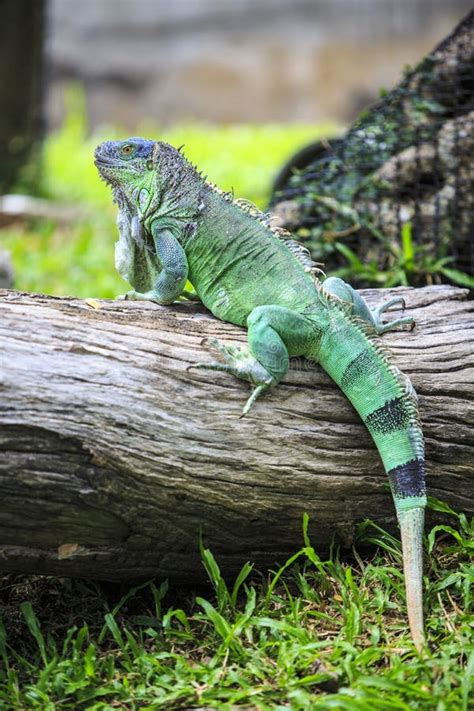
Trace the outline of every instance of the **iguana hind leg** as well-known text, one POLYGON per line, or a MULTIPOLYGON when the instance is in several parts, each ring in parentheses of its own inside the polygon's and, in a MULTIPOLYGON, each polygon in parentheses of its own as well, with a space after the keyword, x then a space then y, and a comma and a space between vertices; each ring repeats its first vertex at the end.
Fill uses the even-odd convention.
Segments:
POLYGON ((308 344, 314 336, 313 330, 304 317, 284 307, 267 305, 255 308, 247 318, 248 334, 248 348, 224 345, 217 339, 205 339, 204 344, 217 351, 223 362, 199 363, 190 367, 228 372, 251 383, 254 388, 243 409, 242 416, 246 415, 259 395, 280 381, 288 370, 290 355, 303 355, 307 352, 308 344))
POLYGON ((408 325, 413 328, 415 324, 413 317, 403 317, 387 323, 382 322, 381 315, 395 304, 400 305, 404 310, 405 306, 405 300, 400 296, 394 297, 371 310, 364 298, 348 284, 338 277, 330 277, 324 281, 324 288, 330 293, 351 304, 353 314, 366 321, 372 326, 378 335, 382 334, 395 329, 401 326, 408 325))

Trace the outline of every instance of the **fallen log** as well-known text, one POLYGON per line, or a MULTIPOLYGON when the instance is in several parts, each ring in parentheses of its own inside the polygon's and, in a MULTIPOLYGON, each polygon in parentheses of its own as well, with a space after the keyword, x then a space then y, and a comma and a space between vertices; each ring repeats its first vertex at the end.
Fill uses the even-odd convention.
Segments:
POLYGON ((67 225, 85 218, 86 214, 84 210, 79 207, 49 200, 20 194, 9 194, 5 195, 0 195, 0 227, 5 227, 17 223, 30 222, 36 220, 48 220, 57 223, 67 225))
MULTIPOLYGON (((225 374, 185 370, 190 363, 211 358, 199 344, 206 335, 242 343, 245 331, 215 319, 199 304, 183 303, 164 308, 150 303, 115 301, 92 302, 2 291, 0 303, 0 571, 82 576, 114 580, 136 580, 157 575, 179 582, 196 582, 204 576, 197 549, 200 530, 226 573, 235 574, 247 559, 264 569, 292 554, 301 544, 302 514, 309 512, 312 543, 324 552, 335 532, 350 544, 355 524, 368 516, 395 531, 394 511, 380 460, 369 436, 352 407, 318 365, 296 361, 282 385, 258 401, 247 418, 237 419, 249 387, 225 374)), ((457 509, 473 514, 473 366, 474 302, 466 300, 466 291, 450 286, 364 291, 370 303, 402 292, 417 323, 415 331, 390 333, 382 339, 392 348, 396 364, 409 374, 418 392, 426 442, 429 492, 457 509)))

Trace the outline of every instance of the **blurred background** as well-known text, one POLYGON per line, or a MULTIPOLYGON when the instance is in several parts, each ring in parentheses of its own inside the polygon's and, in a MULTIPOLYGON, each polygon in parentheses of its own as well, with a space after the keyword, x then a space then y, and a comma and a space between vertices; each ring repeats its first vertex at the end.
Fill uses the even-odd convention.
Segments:
POLYGON ((136 134, 185 145, 185 154, 205 170, 212 181, 265 208, 273 180, 284 162, 304 144, 338 135, 384 90, 396 84, 406 66, 415 64, 443 38, 472 7, 470 0, 211 0, 0 0, 0 93, 2 108, 0 115, 0 235, 0 278, 19 289, 83 296, 113 296, 128 289, 114 270, 115 212, 108 189, 100 182, 92 162, 93 147, 101 140, 136 134))
POLYGON ((71 80, 78 80, 85 90, 89 127, 113 123, 133 131, 145 118, 166 126, 196 120, 217 123, 246 123, 335 121, 342 124, 352 121, 360 110, 377 97, 381 88, 393 86, 405 65, 416 63, 446 35, 473 4, 465 0, 292 0, 96 0, 50 0, 46 50, 49 64, 47 112, 48 124, 56 128, 64 117, 64 89, 71 80))

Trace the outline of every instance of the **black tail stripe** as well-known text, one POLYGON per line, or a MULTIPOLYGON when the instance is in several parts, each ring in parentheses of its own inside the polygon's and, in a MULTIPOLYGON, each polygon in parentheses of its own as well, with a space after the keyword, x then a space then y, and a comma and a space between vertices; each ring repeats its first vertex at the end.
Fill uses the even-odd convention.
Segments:
POLYGON ((342 390, 352 387, 360 378, 367 378, 368 375, 379 371, 380 365, 374 357, 373 351, 367 347, 353 359, 347 366, 342 376, 340 385, 342 390))
POLYGON ((365 417, 365 423, 367 427, 372 434, 388 434, 392 432, 406 428, 410 423, 410 419, 409 412, 402 397, 390 400, 380 407, 365 417))
POLYGON ((423 460, 419 459, 414 459, 402 465, 400 465, 388 471, 387 473, 393 495, 400 498, 404 498, 410 496, 424 496, 426 492, 425 479, 425 465, 423 460))

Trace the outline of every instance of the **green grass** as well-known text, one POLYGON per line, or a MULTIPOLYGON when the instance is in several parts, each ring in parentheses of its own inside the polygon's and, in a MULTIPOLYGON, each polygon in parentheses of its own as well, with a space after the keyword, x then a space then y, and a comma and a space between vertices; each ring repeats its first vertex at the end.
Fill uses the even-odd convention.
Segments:
MULTIPOLYGON (((42 194, 53 200, 70 204, 83 211, 84 217, 66 228, 43 222, 0 230, 1 244, 11 251, 16 274, 15 289, 60 295, 113 297, 128 290, 129 286, 116 274, 114 266, 114 243, 117 238, 115 223, 116 209, 112 202, 110 189, 100 180, 93 162, 93 152, 96 145, 105 139, 124 138, 124 132, 107 126, 93 135, 87 134, 80 92, 71 91, 68 98, 68 115, 61 129, 46 138, 44 149, 42 194)), ((213 183, 225 190, 233 190, 236 196, 245 197, 261 207, 266 204, 274 175, 290 155, 304 144, 335 132, 334 124, 303 125, 227 126, 199 125, 192 124, 161 130, 158 126, 144 125, 137 129, 137 134, 168 141, 177 147, 184 144, 186 156, 200 167, 213 183)))
MULTIPOLYGON (((422 658, 415 651, 407 633, 399 541, 367 522, 359 528, 357 548, 376 543, 379 551, 362 557, 357 551, 343 557, 335 546, 329 559, 319 559, 303 528, 303 547, 278 571, 260 576, 246 564, 234 584, 224 582, 212 553, 203 547, 201 553, 212 587, 198 591, 169 590, 165 581, 155 581, 131 588, 62 579, 32 578, 4 579, 0 595, 4 617, 0 627, 0 709, 181 709, 199 707, 227 709, 241 706, 250 709, 334 709, 342 711, 413 711, 468 711, 474 707, 472 692, 474 669, 473 618, 471 614, 473 573, 472 558, 474 528, 464 516, 451 513, 452 524, 433 528, 426 539, 426 605, 429 648, 422 658)), ((435 508, 450 511, 438 502, 435 508)))

